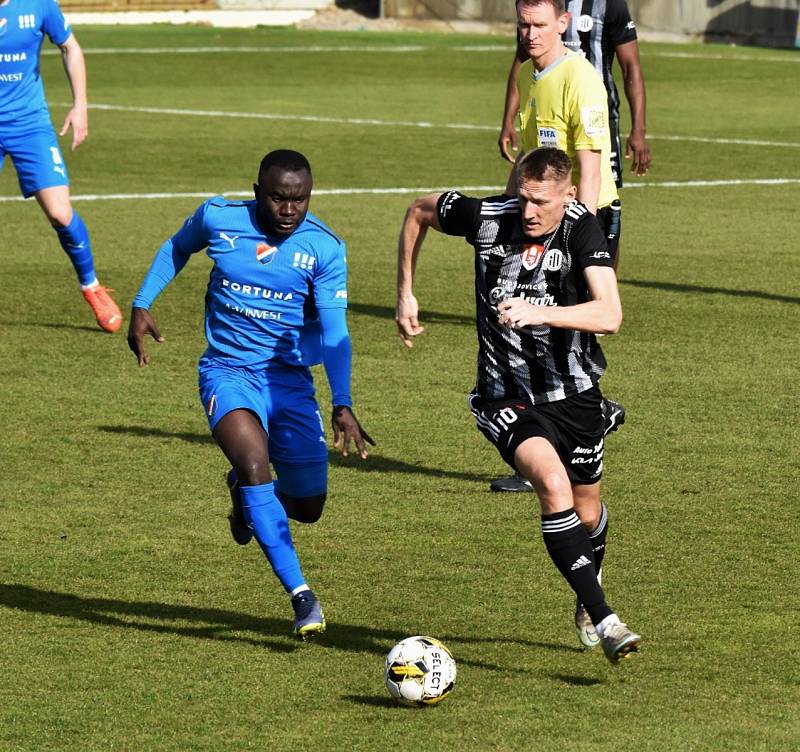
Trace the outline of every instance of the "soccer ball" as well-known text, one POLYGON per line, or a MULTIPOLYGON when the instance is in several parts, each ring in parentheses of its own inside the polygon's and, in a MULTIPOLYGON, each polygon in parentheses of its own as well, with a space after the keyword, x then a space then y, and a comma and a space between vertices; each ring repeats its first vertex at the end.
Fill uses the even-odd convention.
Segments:
POLYGON ((411 636, 397 643, 389 652, 385 661, 385 684, 391 696, 400 703, 420 706, 436 704, 445 698, 452 690, 456 677, 456 663, 449 649, 437 639, 426 636, 411 636))

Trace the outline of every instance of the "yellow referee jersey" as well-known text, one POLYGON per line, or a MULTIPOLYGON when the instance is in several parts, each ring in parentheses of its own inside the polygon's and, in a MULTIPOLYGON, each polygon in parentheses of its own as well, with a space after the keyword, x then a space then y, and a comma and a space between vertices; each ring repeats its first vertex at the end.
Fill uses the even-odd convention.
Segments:
POLYGON ((556 147, 565 151, 573 161, 573 183, 578 184, 579 166, 575 156, 578 150, 601 150, 601 179, 598 208, 609 205, 618 197, 610 160, 610 140, 607 93, 601 78, 592 65, 579 53, 569 52, 537 74, 530 60, 523 63, 519 72, 518 85, 520 96, 520 145, 525 152, 540 147, 556 147))

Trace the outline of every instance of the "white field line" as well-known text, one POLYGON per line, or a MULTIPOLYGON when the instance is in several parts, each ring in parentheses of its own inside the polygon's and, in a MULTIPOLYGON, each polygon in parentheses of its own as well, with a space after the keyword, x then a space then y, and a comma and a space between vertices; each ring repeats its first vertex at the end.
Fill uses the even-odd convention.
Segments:
MULTIPOLYGON (((96 103, 89 106, 94 110, 188 116, 249 119, 340 124, 349 125, 366 125, 396 127, 410 127, 430 129, 468 130, 473 131, 496 132, 498 127, 478 124, 450 123, 439 124, 427 121, 386 120, 371 118, 350 118, 292 114, 246 112, 150 107, 141 107, 96 103)), ((657 140, 772 147, 781 148, 800 148, 800 142, 789 142, 747 139, 648 134, 648 139, 657 140)), ((61 107, 71 107, 66 103, 57 103, 61 107)))
MULTIPOLYGON (((317 45, 299 46, 222 46, 114 48, 83 48, 84 53, 88 55, 123 55, 196 54, 258 53, 271 54, 304 53, 352 53, 357 52, 374 53, 403 54, 434 51, 449 52, 493 52, 512 53, 515 46, 508 44, 485 45, 460 45, 445 48, 425 45, 354 45, 330 46, 317 45)), ((649 57, 745 62, 750 63, 766 62, 771 63, 800 63, 800 55, 790 52, 783 56, 726 55, 720 54, 684 52, 657 52, 645 50, 641 56, 649 57)), ((61 55, 60 50, 47 48, 41 52, 45 55, 61 55)))
MULTIPOLYGON (((369 125, 398 127, 441 128, 465 130, 496 130, 496 127, 474 124, 439 124, 426 121, 394 121, 369 118, 349 118, 306 115, 208 110, 150 107, 143 107, 103 104, 90 104, 90 109, 111 111, 188 116, 270 120, 360 125, 369 125)), ((70 107, 68 103, 59 106, 70 107)))
MULTIPOLYGON (((200 54, 251 53, 279 54, 294 53, 352 53, 356 52, 377 53, 409 53, 429 51, 435 49, 421 45, 402 45, 392 46, 364 45, 326 46, 319 45, 315 46, 216 46, 194 47, 94 48, 83 48, 85 55, 147 55, 170 54, 200 54)), ((460 47, 446 48, 456 51, 500 51, 514 51, 512 46, 477 48, 460 47)), ((60 55, 60 49, 42 50, 42 54, 60 55)))
POLYGON ((646 134, 649 140, 678 141, 717 144, 728 144, 754 146, 761 146, 795 148, 800 148, 800 142, 786 142, 766 140, 730 138, 720 137, 713 138, 709 137, 665 135, 655 134, 646 134))
POLYGON ((652 52, 648 51, 642 54, 647 57, 654 57, 688 59, 730 61, 754 63, 759 62, 796 63, 800 63, 800 56, 796 53, 788 52, 786 56, 767 56, 729 55, 680 52, 652 52))
MULTIPOLYGON (((648 188, 694 188, 744 186, 776 186, 800 184, 800 178, 766 178, 764 179, 741 179, 645 182, 624 185, 622 190, 648 188)), ((200 191, 194 192, 113 193, 109 194, 78 194, 71 197, 73 201, 142 200, 153 200, 191 198, 206 199, 220 193, 216 191, 200 191)), ((347 188, 314 189, 313 196, 384 195, 423 195, 451 190, 453 186, 434 187, 347 188)), ((504 186, 492 185, 476 185, 472 186, 462 186, 457 189, 465 192, 485 195, 502 191, 504 186)), ((252 191, 221 191, 222 195, 231 198, 252 198, 252 191)), ((0 202, 22 202, 26 200, 19 196, 0 196, 0 202)))

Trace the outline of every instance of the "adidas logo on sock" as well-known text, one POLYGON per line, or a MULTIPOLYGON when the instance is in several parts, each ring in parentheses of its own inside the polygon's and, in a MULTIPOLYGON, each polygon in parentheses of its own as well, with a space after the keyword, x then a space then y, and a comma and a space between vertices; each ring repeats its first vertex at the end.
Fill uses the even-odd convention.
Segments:
POLYGON ((574 571, 578 569, 591 564, 591 562, 585 555, 581 555, 573 564, 571 567, 571 571, 574 571))

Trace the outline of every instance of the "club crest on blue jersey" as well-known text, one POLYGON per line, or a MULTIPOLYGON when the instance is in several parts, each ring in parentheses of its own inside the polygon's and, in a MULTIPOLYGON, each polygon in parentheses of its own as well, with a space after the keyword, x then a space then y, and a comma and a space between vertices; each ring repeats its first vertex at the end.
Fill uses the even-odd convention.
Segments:
POLYGON ((274 247, 262 242, 259 242, 256 247, 256 259, 262 264, 267 264, 271 263, 278 251, 278 247, 274 247))
POLYGON ((7 29, 8 25, 7 18, 2 18, 4 19, 0 19, 0 36, 4 35, 7 29))

